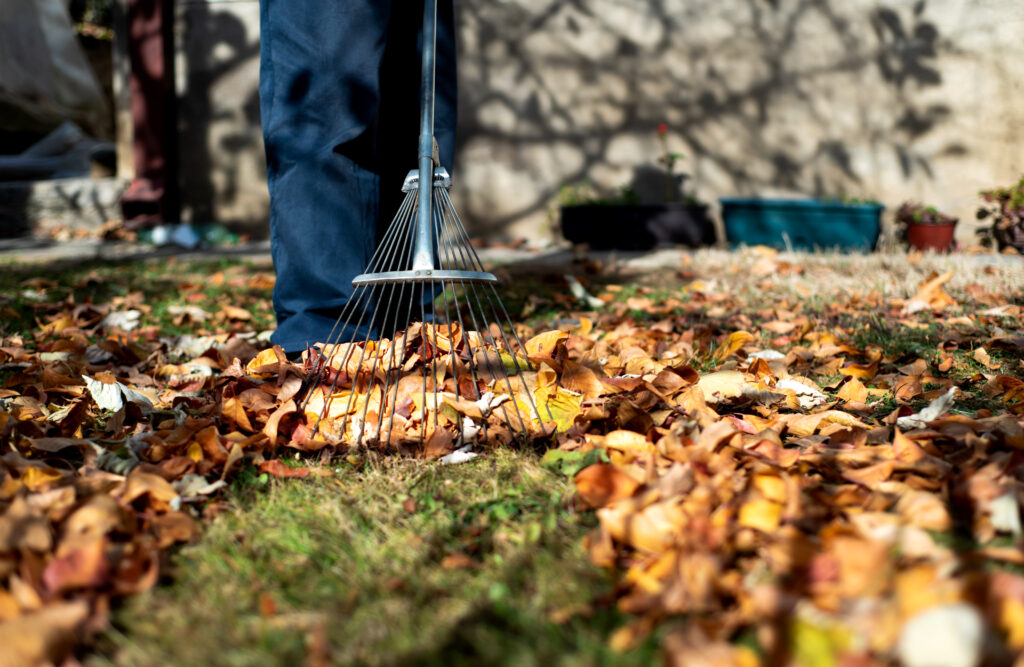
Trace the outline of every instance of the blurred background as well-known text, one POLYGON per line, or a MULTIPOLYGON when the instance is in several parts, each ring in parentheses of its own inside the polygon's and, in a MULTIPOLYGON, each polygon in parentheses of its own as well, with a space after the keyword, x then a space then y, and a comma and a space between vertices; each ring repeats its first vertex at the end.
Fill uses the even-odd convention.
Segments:
MULTIPOLYGON (((811 0, 455 0, 460 33, 460 126, 452 196, 477 236, 542 245, 559 240, 557 206, 567 189, 581 185, 611 195, 630 187, 642 201, 663 194, 665 151, 679 155, 673 167, 686 196, 714 204, 720 196, 772 196, 872 199, 892 209, 906 199, 924 200, 962 219, 957 238, 969 238, 979 190, 1016 180, 1024 170, 1024 40, 1024 5, 1017 0, 899 0, 853 2, 811 0)), ((0 0, 0 237, 44 233, 146 226, 163 220, 218 224, 256 239, 267 237, 267 197, 258 110, 259 13, 257 0, 0 0)))

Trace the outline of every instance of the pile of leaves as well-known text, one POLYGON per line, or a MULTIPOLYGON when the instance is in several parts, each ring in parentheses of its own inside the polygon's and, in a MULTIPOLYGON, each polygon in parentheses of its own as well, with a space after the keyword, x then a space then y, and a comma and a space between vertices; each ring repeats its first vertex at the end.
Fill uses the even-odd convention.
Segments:
MULTIPOLYGON (((169 548, 196 538, 200 522, 218 513, 217 491, 243 466, 286 478, 331 473, 327 467, 286 465, 278 455, 299 452, 325 460, 354 443, 430 458, 516 442, 499 410, 514 407, 524 416, 522 432, 550 446, 549 458, 601 459, 575 475, 580 502, 596 510, 600 528, 587 540, 592 561, 618 573, 615 604, 636 618, 610 639, 621 650, 657 630, 670 660, 698 653, 714 664, 880 662, 932 663, 929 648, 997 661, 1024 650, 1024 558, 1020 512, 1024 433, 1024 383, 1019 379, 1024 338, 1005 328, 1020 321, 1020 307, 976 284, 967 291, 978 308, 966 309, 944 290, 951 273, 927 279, 910 300, 867 294, 814 311, 784 297, 758 307, 696 281, 668 295, 627 294, 617 285, 583 302, 601 307, 520 331, 531 371, 513 356, 508 389, 486 377, 468 392, 444 369, 457 367, 467 348, 438 329, 394 355, 384 355, 392 342, 378 341, 367 360, 395 359, 395 370, 413 371, 437 356, 431 390, 394 388, 398 415, 382 438, 381 407, 389 395, 361 378, 377 372, 327 348, 295 364, 255 336, 238 332, 170 339, 138 324, 127 305, 53 304, 29 336, 5 336, 0 347, 0 644, 16 663, 60 662, 80 642, 106 626, 113 602, 156 584, 169 548), (932 332, 938 343, 921 346, 890 345, 891 332, 932 332), (321 353, 336 361, 311 389, 305 388, 321 353)), ((245 309, 220 310, 224 324, 246 320, 245 309)), ((776 263, 775 272, 800 268, 776 263)))
POLYGON ((432 458, 478 442, 496 446, 545 437, 569 429, 581 411, 582 395, 568 377, 557 383, 559 363, 553 355, 564 357, 568 331, 545 331, 520 344, 515 336, 498 337, 465 330, 456 322, 434 324, 415 322, 393 339, 321 345, 303 355, 311 389, 299 405, 288 408, 302 411, 300 428, 290 429, 293 447, 309 450, 337 444, 355 444, 392 450, 425 445, 421 452, 432 458))

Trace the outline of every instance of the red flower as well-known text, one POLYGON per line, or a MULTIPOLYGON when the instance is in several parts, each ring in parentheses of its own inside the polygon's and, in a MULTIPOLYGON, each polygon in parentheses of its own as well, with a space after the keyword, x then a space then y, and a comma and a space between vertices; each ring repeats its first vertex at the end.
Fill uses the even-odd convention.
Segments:
POLYGON ((663 135, 667 133, 668 129, 667 125, 664 123, 660 123, 657 128, 657 132, 659 135, 663 135))

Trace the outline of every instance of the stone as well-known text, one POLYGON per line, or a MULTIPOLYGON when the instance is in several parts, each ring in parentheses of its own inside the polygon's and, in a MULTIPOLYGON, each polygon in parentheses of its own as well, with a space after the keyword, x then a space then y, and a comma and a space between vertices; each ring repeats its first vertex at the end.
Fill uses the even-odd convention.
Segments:
POLYGON ((931 608, 923 611, 906 621, 900 633, 896 650, 900 663, 906 667, 975 667, 982 662, 985 639, 985 623, 979 611, 967 603, 954 603, 931 608))

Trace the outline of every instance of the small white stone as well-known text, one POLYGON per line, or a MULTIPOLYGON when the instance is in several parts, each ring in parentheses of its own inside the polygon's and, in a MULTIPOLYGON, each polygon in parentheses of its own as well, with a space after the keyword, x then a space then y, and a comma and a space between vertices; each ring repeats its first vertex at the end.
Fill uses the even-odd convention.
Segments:
POLYGON ((976 608, 966 603, 957 603, 930 608, 921 612, 908 620, 901 630, 897 645, 897 655, 901 664, 907 667, 975 667, 981 663, 983 651, 985 628, 984 621, 976 608))
POLYGON ((786 355, 778 351, 771 349, 765 349, 753 353, 749 355, 749 358, 756 359, 760 359, 766 361, 774 361, 784 359, 786 355))

